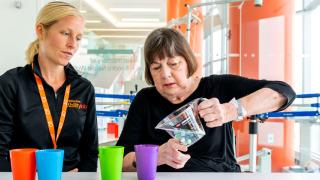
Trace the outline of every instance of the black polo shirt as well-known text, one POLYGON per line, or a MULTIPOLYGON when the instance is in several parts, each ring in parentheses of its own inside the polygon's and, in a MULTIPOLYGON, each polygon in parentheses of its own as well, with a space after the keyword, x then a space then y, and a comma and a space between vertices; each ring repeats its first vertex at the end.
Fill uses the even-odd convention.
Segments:
MULTIPOLYGON (((161 145, 167 142, 171 137, 168 133, 163 130, 155 129, 157 124, 170 113, 196 98, 218 98, 221 103, 229 102, 234 97, 238 99, 264 87, 273 89, 287 98, 287 103, 277 110, 283 110, 291 104, 295 98, 295 93, 289 85, 283 82, 277 81, 255 80, 232 75, 213 75, 201 79, 200 83, 195 91, 183 102, 179 104, 173 104, 159 94, 155 87, 145 88, 138 93, 130 107, 124 127, 117 144, 125 147, 125 155, 130 152, 134 151, 134 145, 139 144, 156 144, 161 145)), ((202 120, 202 124, 206 133, 204 137, 194 144, 189 147, 187 152, 191 157, 182 169, 175 169, 167 165, 162 165, 158 167, 158 171, 200 171, 229 172, 239 172, 240 168, 235 159, 233 147, 233 139, 232 122, 226 123, 219 127, 212 128, 208 128, 202 120)))
POLYGON ((96 116, 94 88, 90 82, 80 76, 70 64, 65 66, 66 80, 64 84, 55 93, 52 87, 45 82, 41 75, 36 54, 34 61, 34 71, 29 63, 25 66, 12 69, 0 76, 0 171, 10 171, 9 150, 16 148, 33 148, 42 149, 53 148, 53 144, 49 132, 46 119, 40 98, 33 72, 41 78, 49 105, 55 129, 57 131, 66 85, 71 84, 70 96, 65 121, 57 143, 57 149, 64 149, 64 165, 63 170, 68 171, 77 168, 81 171, 96 171, 97 166, 98 144, 97 125, 96 116))

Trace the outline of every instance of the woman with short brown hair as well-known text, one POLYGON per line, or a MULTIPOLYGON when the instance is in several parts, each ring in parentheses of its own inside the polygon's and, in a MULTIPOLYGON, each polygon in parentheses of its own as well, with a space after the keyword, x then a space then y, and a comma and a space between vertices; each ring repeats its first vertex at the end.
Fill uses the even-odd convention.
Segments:
POLYGON ((197 67, 195 59, 189 46, 182 34, 173 29, 165 28, 161 28, 153 31, 146 40, 145 45, 145 58, 146 70, 145 68, 146 81, 153 86, 141 90, 136 96, 130 107, 128 115, 122 132, 117 144, 125 147, 125 154, 123 164, 123 171, 135 171, 135 158, 134 145, 139 144, 159 144, 158 165, 158 171, 204 171, 227 172, 239 172, 240 168, 235 159, 233 147, 232 121, 239 121, 251 115, 267 112, 283 110, 291 104, 295 97, 295 93, 289 85, 284 82, 248 79, 243 77, 231 75, 213 75, 201 78, 197 77, 194 73, 197 67), (198 98, 205 98, 198 106, 198 110, 206 135, 201 139, 189 147, 186 146, 177 140, 172 138, 169 134, 162 130, 155 129, 156 125, 164 118, 172 112, 178 109, 189 102, 198 98))

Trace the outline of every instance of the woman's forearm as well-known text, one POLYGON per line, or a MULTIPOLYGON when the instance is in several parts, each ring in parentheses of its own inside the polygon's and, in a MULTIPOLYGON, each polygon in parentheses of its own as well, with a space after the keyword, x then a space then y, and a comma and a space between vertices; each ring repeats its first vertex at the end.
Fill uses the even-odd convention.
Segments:
POLYGON ((262 88, 244 97, 240 98, 240 100, 243 106, 247 112, 247 116, 263 113, 267 112, 271 112, 276 110, 283 106, 287 101, 287 98, 279 93, 269 88, 262 88))

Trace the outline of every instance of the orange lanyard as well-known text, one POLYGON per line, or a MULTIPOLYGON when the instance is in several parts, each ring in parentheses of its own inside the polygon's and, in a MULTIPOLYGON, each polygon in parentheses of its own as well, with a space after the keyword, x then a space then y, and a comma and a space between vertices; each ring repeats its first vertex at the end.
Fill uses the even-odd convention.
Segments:
MULTIPOLYGON (((39 92, 41 99, 43 108, 45 113, 46 119, 50 134, 52 142, 53 142, 54 148, 55 150, 57 147, 57 141, 62 129, 65 120, 67 109, 68 100, 69 98, 71 85, 68 85, 66 88, 61 113, 58 128, 57 135, 55 138, 55 133, 53 121, 52 116, 50 111, 49 106, 44 89, 42 82, 42 81, 39 76, 34 73, 35 78, 39 92)), ((33 68, 33 63, 32 66, 33 68)))

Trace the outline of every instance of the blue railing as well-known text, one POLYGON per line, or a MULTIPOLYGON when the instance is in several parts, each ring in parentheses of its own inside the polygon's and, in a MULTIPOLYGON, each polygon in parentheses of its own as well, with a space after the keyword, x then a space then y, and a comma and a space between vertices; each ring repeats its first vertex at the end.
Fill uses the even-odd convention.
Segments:
MULTIPOLYGON (((96 111, 96 115, 99 116, 116 117, 122 117, 126 115, 127 115, 128 111, 126 110, 113 110, 109 111, 96 111)), ((112 94, 96 94, 95 98, 103 98, 118 99, 122 99, 129 100, 130 104, 132 102, 135 96, 134 95, 130 95, 112 94)))
POLYGON ((256 115, 257 118, 262 119, 273 118, 282 117, 286 118, 287 117, 315 117, 320 116, 320 110, 319 112, 320 104, 320 95, 319 93, 316 93, 312 94, 300 94, 295 97, 298 98, 316 98, 317 103, 306 104, 302 104, 305 106, 303 107, 308 107, 315 108, 315 110, 309 111, 296 111, 278 112, 273 112, 260 114, 256 115))

